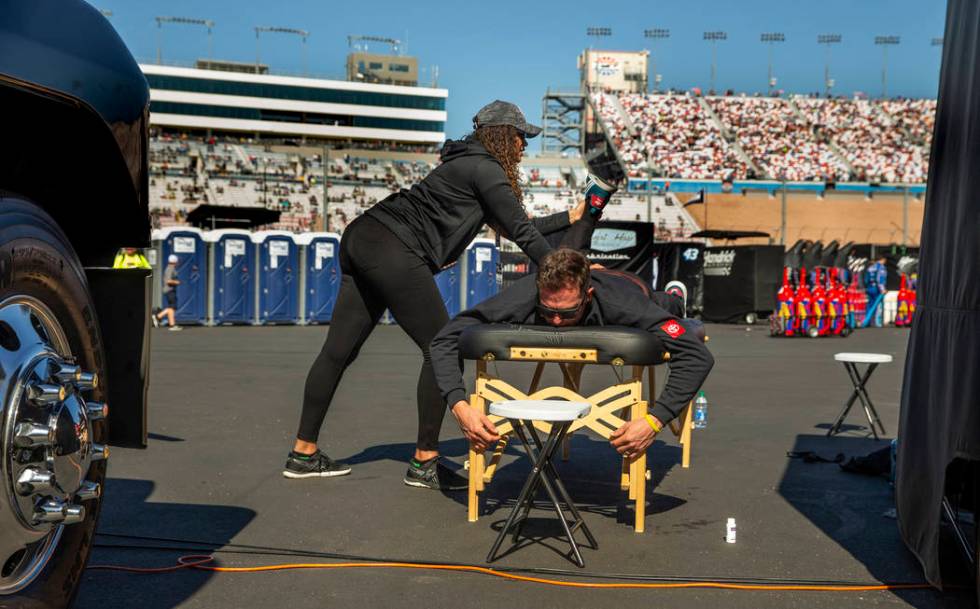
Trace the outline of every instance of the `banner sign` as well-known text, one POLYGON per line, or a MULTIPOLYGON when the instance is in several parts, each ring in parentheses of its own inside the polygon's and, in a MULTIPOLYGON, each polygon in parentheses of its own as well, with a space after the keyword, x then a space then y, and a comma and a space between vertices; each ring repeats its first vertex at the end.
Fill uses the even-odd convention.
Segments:
POLYGON ((607 268, 626 271, 636 274, 649 284, 653 281, 652 266, 654 225, 652 223, 619 221, 602 221, 593 233, 590 249, 585 253, 593 263, 600 264, 607 268))

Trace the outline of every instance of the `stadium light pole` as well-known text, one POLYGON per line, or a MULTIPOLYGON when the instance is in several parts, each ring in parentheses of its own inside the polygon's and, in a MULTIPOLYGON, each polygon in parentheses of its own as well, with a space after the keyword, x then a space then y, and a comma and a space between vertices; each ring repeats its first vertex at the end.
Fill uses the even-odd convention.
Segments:
POLYGON ((842 35, 837 33, 829 33, 827 34, 819 34, 817 37, 818 44, 824 45, 826 50, 825 55, 824 85, 825 89, 825 96, 829 98, 833 87, 834 83, 830 76, 831 46, 842 42, 842 35))
POLYGON ((113 11, 108 9, 99 9, 100 13, 107 18, 111 18, 113 15, 113 11))
POLYGON ((190 25, 199 25, 207 28, 208 42, 208 58, 213 60, 213 30, 215 22, 211 20, 182 17, 164 16, 157 16, 155 19, 158 26, 157 53, 157 64, 162 64, 162 25, 166 23, 190 25))
POLYGON ((662 40, 669 39, 670 35, 670 30, 665 28, 644 29, 644 37, 653 41, 651 44, 653 55, 653 65, 654 91, 658 93, 661 80, 661 75, 657 73, 656 64, 657 59, 656 50, 656 40, 662 40))
POLYGON ((896 35, 887 35, 885 36, 875 36, 874 41, 875 45, 881 46, 883 50, 882 79, 882 98, 887 100, 887 50, 889 46, 897 45, 900 44, 900 37, 896 35))
POLYGON ((278 33, 296 35, 301 37, 302 45, 302 52, 303 72, 304 76, 308 75, 306 42, 309 35, 308 31, 294 28, 271 26, 255 26, 256 39, 256 73, 258 73, 260 64, 259 43, 259 36, 261 32, 278 33))
POLYGON ((721 31, 705 31, 703 34, 703 39, 711 43, 711 52, 712 56, 710 78, 710 93, 716 94, 716 83, 717 65, 716 42, 727 40, 727 32, 721 31))
MULTIPOLYGON (((608 27, 589 26, 587 29, 587 36, 599 40, 612 36, 612 29, 608 27)), ((593 52, 593 45, 590 43, 589 56, 594 65, 595 81, 593 84, 594 88, 599 89, 599 67, 593 52)))
POLYGON ((760 41, 768 46, 768 67, 767 90, 770 97, 776 84, 773 69, 773 44, 785 42, 785 34, 780 32, 770 32, 760 34, 760 41))
POLYGON ((931 39, 931 41, 930 45, 934 47, 938 46, 942 47, 944 43, 944 37, 935 37, 931 39))

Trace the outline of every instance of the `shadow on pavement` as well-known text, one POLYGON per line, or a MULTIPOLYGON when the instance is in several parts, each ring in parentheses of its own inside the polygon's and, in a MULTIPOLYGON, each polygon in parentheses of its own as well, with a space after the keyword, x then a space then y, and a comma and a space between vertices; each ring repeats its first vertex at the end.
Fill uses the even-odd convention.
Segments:
MULTIPOLYGON (((835 463, 806 463, 800 459, 788 459, 787 467, 778 487, 779 494, 798 511, 864 565, 873 578, 884 583, 916 583, 925 581, 918 563, 901 539, 894 513, 894 492, 887 478, 846 473, 835 463)), ((876 441, 869 437, 828 436, 822 435, 798 435, 792 450, 796 452, 812 451, 828 458, 842 452, 846 458, 862 456, 888 446, 890 438, 876 441)), ((945 592, 916 590, 899 591, 893 593, 914 606, 927 595, 941 596, 947 607, 974 607, 972 600, 961 591, 953 590, 945 592)), ((864 573, 855 573, 847 579, 865 580, 864 573)))
MULTIPOLYGON (((185 554, 200 554, 200 551, 170 551, 148 550, 147 546, 166 547, 183 546, 162 539, 198 540, 221 544, 228 543, 252 521, 256 514, 253 510, 235 506, 171 503, 147 501, 155 486, 150 480, 110 479, 106 483, 106 497, 110 499, 103 508, 95 548, 88 565, 120 565, 138 567, 163 567, 175 565, 178 557, 185 554), (159 542, 134 537, 160 538, 159 542)), ((169 574, 140 574, 89 569, 83 577, 81 589, 74 607, 78 609, 92 608, 105 609, 137 607, 144 609, 171 609, 190 599, 212 576, 211 572, 189 569, 176 576, 169 574)))

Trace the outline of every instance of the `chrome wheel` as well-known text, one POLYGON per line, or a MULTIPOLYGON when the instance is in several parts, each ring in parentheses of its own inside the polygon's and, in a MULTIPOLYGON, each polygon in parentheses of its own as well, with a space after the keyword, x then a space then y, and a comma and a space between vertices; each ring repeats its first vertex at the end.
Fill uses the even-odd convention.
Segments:
POLYGON ((91 423, 107 414, 105 404, 85 401, 84 394, 98 386, 96 374, 82 371, 76 365, 63 329, 48 307, 34 297, 18 294, 0 302, 0 469, 3 487, 0 491, 0 595, 13 593, 29 585, 41 572, 56 549, 65 526, 85 521, 86 515, 85 502, 99 499, 100 486, 85 479, 91 464, 108 456, 108 448, 93 442, 91 423))

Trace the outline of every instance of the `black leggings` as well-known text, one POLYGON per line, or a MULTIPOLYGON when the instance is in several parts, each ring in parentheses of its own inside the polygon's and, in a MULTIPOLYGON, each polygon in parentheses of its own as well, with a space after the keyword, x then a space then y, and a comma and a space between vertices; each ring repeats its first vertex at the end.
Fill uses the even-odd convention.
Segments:
POLYGON ((350 225, 344 233, 340 244, 341 286, 325 344, 311 367, 306 380, 302 412, 297 436, 300 440, 316 443, 328 408, 345 370, 354 360, 387 307, 395 319, 421 350, 423 359, 417 387, 418 421, 418 449, 436 450, 445 407, 432 370, 429 346, 436 333, 449 321, 448 314, 430 268, 414 253, 381 223, 369 216, 361 216, 350 225))

